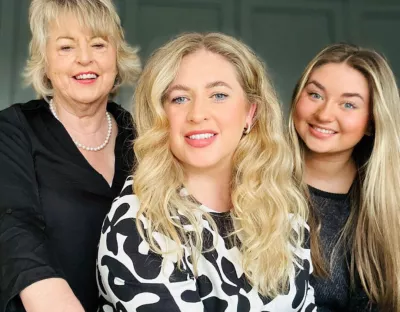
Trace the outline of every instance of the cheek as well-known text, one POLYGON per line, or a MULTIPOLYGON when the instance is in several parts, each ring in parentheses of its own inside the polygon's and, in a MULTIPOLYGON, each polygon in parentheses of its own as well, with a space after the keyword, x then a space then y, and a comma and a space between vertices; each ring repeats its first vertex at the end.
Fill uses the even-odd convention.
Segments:
POLYGON ((105 70, 115 73, 117 72, 117 56, 115 52, 110 51, 109 53, 99 55, 100 61, 99 60, 99 65, 105 70))
POLYGON ((68 62, 68 58, 61 58, 63 59, 57 58, 53 58, 48 60, 48 62, 46 66, 46 72, 49 78, 51 79, 51 77, 55 78, 59 78, 61 76, 69 76, 71 72, 71 67, 72 67, 70 62, 68 62))
POLYGON ((368 123, 369 118, 368 115, 361 115, 359 116, 347 116, 349 117, 343 119, 342 122, 342 131, 344 131, 350 134, 353 134, 357 136, 362 137, 367 129, 368 123))
POLYGON ((171 140, 175 141, 178 137, 182 136, 182 132, 184 131, 183 127, 185 119, 184 114, 178 111, 170 109, 166 109, 165 111, 169 124, 169 128, 170 136, 171 140))
POLYGON ((305 123, 309 117, 313 114, 312 109, 312 108, 307 101, 300 99, 297 103, 294 109, 293 114, 293 119, 296 130, 299 130, 303 123, 305 123))

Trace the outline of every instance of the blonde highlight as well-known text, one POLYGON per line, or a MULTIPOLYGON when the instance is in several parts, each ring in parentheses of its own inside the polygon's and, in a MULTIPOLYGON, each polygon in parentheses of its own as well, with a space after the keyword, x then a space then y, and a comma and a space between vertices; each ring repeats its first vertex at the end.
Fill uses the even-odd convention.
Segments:
MULTIPOLYGON (((400 183, 400 176, 396 170, 400 165, 400 100, 395 78, 386 59, 375 51, 347 44, 334 44, 323 49, 308 65, 302 75, 294 91, 289 122, 289 137, 295 156, 295 174, 300 182, 304 172, 304 144, 298 136, 293 121, 293 113, 300 95, 311 74, 316 68, 329 63, 344 63, 362 73, 367 80, 370 88, 372 111, 371 129, 374 135, 370 137, 366 136, 358 143, 353 152, 353 157, 357 165, 358 173, 352 193, 352 207, 350 216, 344 228, 339 241, 351 255, 350 261, 351 281, 354 287, 357 274, 365 291, 371 300, 376 302, 383 311, 400 311, 400 235, 395 235, 400 225, 400 217, 397 210, 400 199, 400 195, 396 188, 400 183)), ((313 262, 317 276, 329 276, 328 260, 323 258, 319 238, 319 230, 321 225, 310 202, 311 249, 313 262)), ((307 187, 303 182, 303 189, 307 191, 307 187)))
MULTIPOLYGON (((197 205, 188 198, 180 196, 178 191, 184 182, 184 172, 182 166, 170 151, 168 138, 169 124, 163 109, 163 100, 166 91, 176 75, 182 58, 201 49, 221 55, 235 67, 238 79, 246 95, 249 102, 257 105, 256 115, 250 133, 242 138, 234 155, 231 183, 232 216, 234 228, 232 233, 233 239, 240 241, 240 250, 242 257, 244 272, 249 282, 267 297, 273 297, 287 290, 289 277, 294 273, 293 263, 296 257, 292 247, 299 247, 303 239, 303 232, 301 228, 295 234, 292 228, 293 222, 291 215, 302 219, 306 219, 307 205, 292 176, 293 163, 289 147, 283 133, 283 119, 279 103, 273 87, 266 75, 262 61, 245 45, 232 37, 217 33, 188 33, 177 37, 156 51, 150 58, 139 80, 135 95, 134 106, 135 123, 138 133, 138 137, 134 145, 134 150, 137 157, 137 166, 134 172, 134 183, 133 190, 141 202, 136 221, 141 236, 148 241, 151 249, 158 254, 164 254, 152 237, 153 232, 161 233, 175 242, 174 252, 178 252, 178 259, 182 258, 184 245, 189 244, 195 252, 199 253, 202 249, 202 236, 198 224, 204 216, 215 229, 215 224, 209 214, 199 210, 197 205), (179 214, 194 227, 193 235, 188 238, 179 219, 174 217, 179 214), (145 227, 141 220, 144 216, 149 221, 145 227)), ((193 265, 196 272, 196 258, 193 265)))
POLYGON ((120 19, 111 0, 32 0, 29 11, 29 19, 32 36, 29 47, 29 57, 26 64, 23 75, 25 81, 27 85, 31 85, 39 97, 45 98, 53 95, 53 89, 50 81, 46 75, 46 44, 48 39, 49 27, 52 22, 58 23, 58 19, 61 15, 70 14, 76 17, 79 23, 84 27, 89 29, 96 36, 105 37, 116 46, 117 52, 117 62, 118 78, 115 85, 110 91, 110 95, 113 96, 122 84, 126 84, 133 85, 137 80, 141 70, 141 64, 138 54, 138 49, 132 47, 126 42, 120 19))

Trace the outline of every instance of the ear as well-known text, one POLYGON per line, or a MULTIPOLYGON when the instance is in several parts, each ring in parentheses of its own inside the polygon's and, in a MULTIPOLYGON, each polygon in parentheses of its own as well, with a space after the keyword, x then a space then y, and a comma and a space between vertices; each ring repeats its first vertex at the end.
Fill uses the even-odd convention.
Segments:
POLYGON ((253 103, 254 104, 250 104, 250 107, 248 113, 246 117, 246 123, 250 129, 252 126, 253 122, 257 108, 257 105, 253 103))

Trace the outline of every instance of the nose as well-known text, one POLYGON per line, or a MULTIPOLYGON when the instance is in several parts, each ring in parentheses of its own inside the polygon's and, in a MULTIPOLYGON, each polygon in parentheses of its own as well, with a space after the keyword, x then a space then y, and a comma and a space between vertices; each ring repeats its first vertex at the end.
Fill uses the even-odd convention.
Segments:
POLYGON ((322 122, 330 122, 334 120, 334 103, 333 103, 326 101, 325 103, 321 104, 317 111, 316 111, 315 115, 318 120, 322 122))
POLYGON ((78 63, 79 63, 82 65, 87 65, 91 63, 92 61, 92 53, 90 48, 86 45, 83 45, 78 48, 77 59, 78 63))
POLYGON ((209 110, 206 101, 203 100, 199 98, 197 99, 193 99, 190 104, 189 109, 187 116, 187 121, 194 123, 200 123, 205 120, 209 120, 209 110))

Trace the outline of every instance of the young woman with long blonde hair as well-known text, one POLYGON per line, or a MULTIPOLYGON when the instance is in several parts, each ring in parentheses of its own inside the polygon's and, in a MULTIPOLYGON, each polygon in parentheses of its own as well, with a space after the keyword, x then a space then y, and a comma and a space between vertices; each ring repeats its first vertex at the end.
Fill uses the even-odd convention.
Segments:
POLYGON ((102 301, 100 311, 135 311, 140 307, 149 311, 314 311, 313 291, 307 283, 312 269, 309 250, 301 246, 304 235, 307 204, 292 178, 293 162, 289 147, 284 137, 282 116, 279 103, 261 62, 249 48, 234 38, 218 33, 202 34, 192 33, 179 36, 156 51, 148 61, 137 87, 135 97, 135 119, 138 135, 134 148, 138 164, 131 179, 127 180, 120 197, 116 199, 105 221, 100 241, 98 261, 99 285, 102 301))
POLYGON ((368 311, 371 307, 383 311, 400 311, 400 215, 399 211, 400 193, 397 188, 400 184, 400 102, 395 78, 386 60, 375 51, 346 44, 335 44, 325 48, 309 63, 295 89, 289 123, 292 147, 296 156, 295 171, 298 179, 304 181, 304 187, 309 196, 312 258, 315 270, 311 283, 314 287, 318 311, 368 311))

